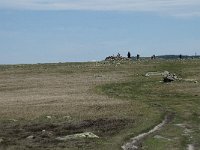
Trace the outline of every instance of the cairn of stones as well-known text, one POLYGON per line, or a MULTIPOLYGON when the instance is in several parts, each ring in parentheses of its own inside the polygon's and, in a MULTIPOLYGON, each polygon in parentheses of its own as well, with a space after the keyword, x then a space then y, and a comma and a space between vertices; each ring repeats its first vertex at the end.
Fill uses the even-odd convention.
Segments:
POLYGON ((124 57, 122 57, 118 52, 118 55, 116 56, 109 56, 105 58, 105 61, 125 61, 130 60, 130 58, 124 57))

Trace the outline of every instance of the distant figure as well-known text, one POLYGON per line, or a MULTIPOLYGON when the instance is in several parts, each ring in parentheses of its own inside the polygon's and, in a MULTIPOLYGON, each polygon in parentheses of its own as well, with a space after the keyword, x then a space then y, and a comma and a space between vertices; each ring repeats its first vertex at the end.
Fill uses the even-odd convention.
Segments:
POLYGON ((131 54, 132 53, 128 52, 127 57, 130 58, 131 58, 131 54))
POLYGON ((152 57, 151 55, 151 59, 156 59, 156 56, 154 54, 152 57))
POLYGON ((182 55, 180 53, 179 58, 182 59, 182 55))
POLYGON ((140 55, 138 53, 137 55, 137 60, 141 59, 140 58, 140 55))
POLYGON ((117 57, 120 57, 120 53, 119 54, 118 52, 117 57))

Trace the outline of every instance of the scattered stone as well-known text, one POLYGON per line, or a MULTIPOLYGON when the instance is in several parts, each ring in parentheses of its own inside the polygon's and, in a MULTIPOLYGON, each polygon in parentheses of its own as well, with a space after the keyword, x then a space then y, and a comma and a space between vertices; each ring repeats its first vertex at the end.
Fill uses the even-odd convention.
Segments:
POLYGON ((70 139, 85 138, 100 138, 98 136, 90 132, 85 132, 83 133, 75 134, 62 137, 58 137, 55 139, 62 141, 70 140, 70 139))
POLYGON ((199 82, 195 79, 184 79, 184 81, 197 83, 199 82))
POLYGON ((166 141, 171 141, 171 139, 163 137, 159 135, 155 135, 154 138, 159 139, 168 140, 166 141))
POLYGON ((149 72, 145 74, 146 77, 153 76, 159 76, 163 74, 164 73, 156 72, 149 72))
POLYGON ((184 124, 176 124, 174 125, 182 128, 186 128, 186 125, 184 124))
POLYGON ((150 76, 148 72, 147 74, 146 72, 145 77, 149 77, 150 76))
POLYGON ((194 132, 191 128, 190 130, 191 127, 185 124, 175 124, 175 125, 184 129, 183 134, 181 135, 186 135, 187 136, 191 134, 193 132, 194 132))
POLYGON ((1 137, 0 139, 0 143, 2 143, 4 141, 1 137))
POLYGON ((29 139, 32 140, 30 139, 35 139, 35 136, 31 135, 26 138, 29 139))
POLYGON ((65 116, 62 118, 67 119, 71 119, 71 117, 69 116, 65 116))
POLYGON ((42 135, 49 136, 47 137, 52 137, 53 136, 53 132, 52 131, 42 130, 42 135))
POLYGON ((49 116, 46 116, 47 119, 51 119, 53 117, 49 116))
POLYGON ((13 119, 9 119, 9 121, 16 122, 19 120, 13 119))
POLYGON ((49 132, 47 132, 48 137, 49 136, 53 136, 53 132, 51 131, 49 132))
POLYGON ((187 136, 191 134, 193 131, 193 130, 187 128, 182 132, 184 132, 183 135, 187 135, 187 136))

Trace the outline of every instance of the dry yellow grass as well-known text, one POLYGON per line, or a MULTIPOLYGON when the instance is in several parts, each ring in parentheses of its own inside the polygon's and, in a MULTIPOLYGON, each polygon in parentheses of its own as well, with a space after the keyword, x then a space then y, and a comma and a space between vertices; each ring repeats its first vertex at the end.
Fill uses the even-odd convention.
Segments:
POLYGON ((119 105, 125 102, 119 100, 113 99, 106 96, 101 96, 96 94, 91 90, 94 86, 106 83, 118 81, 123 80, 122 75, 110 73, 96 74, 88 72, 84 73, 62 74, 58 73, 48 74, 49 73, 33 74, 29 73, 27 74, 9 73, 7 70, 7 73, 1 72, 0 83, 0 114, 1 118, 14 119, 24 118, 25 119, 34 119, 43 115, 56 115, 60 114, 67 115, 76 115, 76 117, 83 117, 83 119, 90 117, 96 117, 99 115, 103 115, 101 111, 98 111, 92 108, 97 107, 104 109, 112 105, 112 107, 119 105))

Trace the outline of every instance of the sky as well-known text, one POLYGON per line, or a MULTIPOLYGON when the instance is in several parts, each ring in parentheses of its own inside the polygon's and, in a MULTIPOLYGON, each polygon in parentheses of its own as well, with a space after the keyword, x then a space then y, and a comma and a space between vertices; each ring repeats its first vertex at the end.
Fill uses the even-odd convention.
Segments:
POLYGON ((108 56, 120 54, 126 56, 129 50, 134 57, 138 54, 142 56, 173 54, 178 54, 189 55, 200 54, 200 0, 5 0, 0 0, 0 64, 14 64, 37 63, 68 62, 98 61, 103 59, 108 56))

